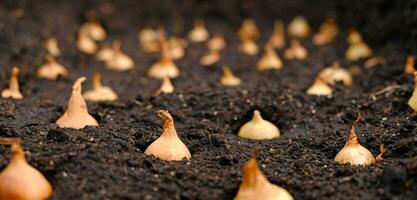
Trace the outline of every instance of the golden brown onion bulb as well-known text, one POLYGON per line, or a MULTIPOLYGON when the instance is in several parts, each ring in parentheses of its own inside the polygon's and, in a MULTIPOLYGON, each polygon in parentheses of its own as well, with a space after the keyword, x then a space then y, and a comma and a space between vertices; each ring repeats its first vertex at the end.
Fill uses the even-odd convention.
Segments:
POLYGON ((113 89, 107 86, 103 86, 101 80, 102 79, 100 74, 99 73, 95 73, 93 77, 93 90, 87 91, 83 94, 84 99, 88 101, 113 101, 117 99, 118 98, 117 94, 113 91, 113 89))
POLYGON ((278 128, 272 123, 268 121, 263 119, 260 112, 257 110, 255 110, 252 117, 251 121, 248 122, 243 125, 240 129, 238 135, 241 137, 249 139, 258 140, 271 139, 280 137, 280 132, 278 128))
MULTIPOLYGON (((0 174, 0 199, 5 200, 44 200, 49 198, 52 196, 53 190, 51 185, 45 177, 36 169, 27 163, 24 152, 19 143, 17 142, 11 142, 11 150, 12 156, 7 166, 0 174)), ((0 141, 1 144, 6 144, 9 142, 0 141)))
POLYGON ((72 94, 69 100, 66 112, 59 118, 56 122, 60 128, 68 128, 81 129, 87 126, 98 126, 98 122, 89 114, 86 103, 81 94, 82 86, 80 84, 86 80, 85 76, 81 78, 77 79, 74 84, 72 88, 72 94))
POLYGON ((338 153, 334 159, 337 163, 342 164, 346 164, 348 163, 352 165, 370 165, 375 163, 375 159, 371 152, 367 149, 361 145, 360 145, 357 137, 355 132, 355 128, 361 119, 361 114, 359 113, 356 120, 354 122, 352 126, 351 130, 348 135, 348 140, 345 145, 338 153))
POLYGON ((282 61, 278 56, 273 47, 271 44, 266 44, 264 54, 260 59, 257 64, 257 69, 261 71, 275 69, 281 69, 283 65, 282 61))
POLYGON ((161 136, 150 145, 148 147, 145 151, 145 155, 152 155, 162 160, 168 160, 166 161, 176 160, 191 159, 191 154, 188 149, 178 136, 176 131, 173 119, 169 112, 164 110, 159 110, 157 113, 159 117, 165 121, 163 128, 163 132, 161 136))
POLYGON ((408 103, 409 106, 416 112, 417 112, 417 72, 412 73, 414 74, 414 89, 412 95, 409 100, 408 103))
POLYGON ((238 192, 234 198, 234 200, 257 200, 255 199, 264 200, 292 200, 293 198, 289 192, 283 188, 273 184, 269 182, 260 169, 259 169, 255 155, 249 161, 247 161, 243 168, 243 175, 241 184, 238 192))
POLYGON ((310 28, 308 23, 305 17, 301 16, 296 16, 290 23, 288 26, 288 33, 291 37, 300 38, 305 38, 309 36, 310 32, 310 28))
POLYGON ((229 67, 224 67, 223 70, 223 74, 221 78, 220 79, 220 83, 225 86, 231 86, 231 87, 240 85, 241 83, 241 79, 235 76, 232 71, 229 67))
POLYGON ((6 98, 21 99, 23 98, 23 96, 19 90, 18 75, 20 72, 19 68, 15 67, 13 67, 9 81, 9 88, 3 90, 1 94, 2 98, 6 98))

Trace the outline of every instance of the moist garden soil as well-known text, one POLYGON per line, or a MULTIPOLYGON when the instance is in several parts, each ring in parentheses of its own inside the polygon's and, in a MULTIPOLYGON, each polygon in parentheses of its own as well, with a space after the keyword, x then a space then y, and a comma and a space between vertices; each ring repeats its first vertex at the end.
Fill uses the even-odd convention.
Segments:
MULTIPOLYGON (((175 62, 181 70, 181 76, 173 81, 176 89, 173 94, 153 96, 161 81, 146 77, 147 70, 160 55, 144 53, 138 50, 137 31, 146 24, 157 26, 160 21, 155 21, 148 12, 155 6, 151 3, 132 3, 108 4, 95 1, 56 1, 41 1, 33 2, 19 1, 19 3, 5 3, 0 6, 0 79, 2 88, 6 88, 12 65, 18 65, 22 71, 19 80, 24 100, 0 99, 0 137, 21 137, 28 162, 41 171, 54 187, 54 199, 233 199, 241 182, 242 166, 256 149, 260 150, 258 161, 261 169, 270 181, 285 188, 297 199, 417 199, 417 139, 416 130, 417 114, 406 105, 414 86, 413 77, 403 73, 404 61, 407 54, 399 43, 388 41, 374 48, 374 54, 386 57, 386 63, 367 69, 363 67, 363 61, 347 62, 344 58, 346 29, 340 33, 336 42, 318 47, 306 39, 301 42, 309 51, 309 57, 304 61, 285 61, 284 69, 259 73, 254 67, 262 52, 256 56, 246 56, 237 51, 236 31, 242 18, 232 18, 224 22, 219 13, 209 12, 204 15, 209 31, 224 33, 228 43, 219 63, 208 67, 201 66, 197 60, 206 52, 205 44, 190 44, 184 58, 175 62), (135 60, 135 68, 126 72, 109 71, 92 56, 83 55, 75 48, 76 34, 88 10, 95 10, 108 33, 108 37, 100 46, 119 38, 122 42, 122 49, 135 60), (89 127, 79 130, 57 128, 55 121, 64 113, 74 79, 86 75, 88 79, 83 86, 84 91, 92 88, 91 77, 94 72, 101 72, 105 85, 111 86, 121 97, 115 102, 88 103, 89 112, 101 123, 98 128, 89 127), (157 109, 168 109, 173 116, 179 136, 192 152, 191 160, 167 162, 143 154, 146 147, 161 135, 163 121, 154 114, 157 109), (377 156, 381 143, 387 148, 384 161, 368 166, 339 165, 333 159, 346 142, 348 132, 359 111, 364 115, 356 130, 361 144, 377 156), (353 86, 336 85, 332 97, 307 96, 305 92, 321 69, 330 65, 335 60, 355 74, 353 86), (36 70, 43 62, 46 54, 42 43, 49 36, 57 36, 62 54, 57 60, 70 70, 70 75, 53 82, 35 77, 36 70), (259 141, 246 140, 237 136, 238 128, 250 119, 255 108, 260 110, 264 118, 278 126, 283 135, 278 139, 259 141), (224 87, 218 82, 223 65, 228 65, 244 81, 241 86, 233 88, 224 87)), ((175 34, 171 16, 175 16, 174 10, 159 10, 154 12, 166 24, 169 34, 175 34)), ((261 48, 270 34, 273 19, 257 20, 263 36, 258 42, 261 48)), ((4 169, 11 157, 8 146, 0 146, 0 169, 4 169)), ((185 37, 192 24, 192 20, 183 15, 185 27, 179 34, 185 37)), ((312 18, 313 29, 316 30, 321 19, 312 18)), ((283 50, 277 52, 282 56, 283 50)))

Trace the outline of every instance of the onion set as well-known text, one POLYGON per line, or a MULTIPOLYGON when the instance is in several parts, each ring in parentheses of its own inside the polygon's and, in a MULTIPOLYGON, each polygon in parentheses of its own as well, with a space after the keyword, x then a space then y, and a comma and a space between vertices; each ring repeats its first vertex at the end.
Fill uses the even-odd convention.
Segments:
POLYGON ((173 160, 178 160, 189 159, 191 158, 191 154, 188 149, 178 136, 176 131, 173 119, 169 112, 164 110, 158 110, 157 115, 162 119, 166 121, 163 127, 163 131, 161 136, 151 144, 148 147, 145 151, 145 155, 152 155, 162 160, 172 161, 173 160))
POLYGON ((4 138, 0 140, 0 144, 7 145, 11 145, 11 151, 12 155, 10 160, 7 166, 0 173, 0 199, 5 200, 44 200, 48 199, 52 196, 53 192, 52 186, 44 176, 37 169, 33 167, 27 162, 25 158, 25 154, 20 144, 20 140, 16 139, 4 138))
POLYGON ((18 75, 20 72, 19 68, 15 67, 13 67, 9 81, 9 88, 5 89, 1 92, 1 97, 3 98, 22 99, 23 97, 23 96, 19 90, 18 75))
POLYGON ((251 159, 244 164, 243 169, 242 181, 239 188, 238 192, 234 198, 234 200, 253 200, 257 199, 262 200, 292 200, 293 198, 289 192, 283 188, 273 184, 268 181, 268 180, 259 168, 257 163, 256 156, 256 152, 251 159))
MULTIPOLYGON (((360 144, 357 137, 355 132, 355 128, 361 119, 362 115, 359 113, 356 120, 354 122, 352 126, 351 130, 348 135, 348 140, 345 145, 338 153, 334 159, 337 163, 342 164, 346 164, 348 163, 352 165, 364 165, 362 166, 374 164, 376 161, 374 157, 371 152, 360 144)), ((385 153, 385 150, 382 144, 380 149, 381 153, 377 156, 378 160, 379 161, 383 160, 382 157, 383 153, 385 153)))
POLYGON ((280 137, 280 132, 278 128, 272 123, 262 118, 260 111, 256 110, 253 112, 253 116, 251 120, 243 125, 240 129, 238 133, 239 136, 245 138, 255 140, 260 140, 271 139, 280 137))
POLYGON ((81 94, 82 87, 81 85, 86 79, 85 77, 81 77, 76 80, 72 88, 72 94, 69 100, 66 112, 59 118, 56 122, 60 128, 66 128, 81 129, 87 126, 98 126, 98 122, 88 112, 86 103, 81 94))

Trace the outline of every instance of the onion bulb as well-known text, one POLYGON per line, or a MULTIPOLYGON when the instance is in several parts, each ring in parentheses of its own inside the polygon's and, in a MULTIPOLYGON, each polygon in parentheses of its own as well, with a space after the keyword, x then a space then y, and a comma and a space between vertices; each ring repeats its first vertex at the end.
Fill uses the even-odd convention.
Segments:
POLYGON ((261 71, 273 69, 281 69, 283 64, 282 61, 277 55, 272 45, 268 43, 267 45, 266 43, 264 54, 258 62, 257 65, 257 69, 261 71))
POLYGON ((54 37, 50 37, 52 38, 47 39, 45 43, 45 47, 49 54, 53 56, 55 56, 55 57, 60 55, 60 50, 58 46, 58 42, 56 38, 54 37))
POLYGON ((188 149, 185 145, 179 138, 176 131, 173 119, 169 112, 164 110, 158 110, 157 113, 159 117, 165 121, 163 128, 163 132, 161 136, 151 144, 148 147, 145 151, 145 155, 152 155, 162 160, 168 160, 166 161, 176 160, 191 159, 191 154, 188 149))
POLYGON ((81 129, 87 126, 98 126, 98 123, 88 112, 87 106, 81 94, 82 87, 81 85, 86 79, 85 77, 81 77, 76 80, 72 88, 72 94, 69 100, 66 112, 59 118, 56 122, 60 128, 68 128, 81 129))
POLYGON ((108 45, 105 45, 101 50, 97 52, 96 56, 97 60, 107 62, 113 59, 114 57, 114 51, 112 47, 108 45))
POLYGON ((18 75, 20 72, 19 68, 15 67, 13 67, 9 81, 9 88, 3 90, 1 94, 2 98, 6 98, 21 99, 23 98, 23 96, 19 90, 18 75))
POLYGON ((360 59, 365 58, 371 57, 373 53, 371 48, 363 41, 362 36, 356 31, 354 30, 350 32, 347 40, 349 45, 348 49, 346 50, 345 55, 346 59, 350 61, 355 61, 360 59))
POLYGON ((243 168, 242 182, 241 183, 238 192, 234 198, 234 200, 253 200, 257 199, 262 200, 292 200, 293 198, 289 192, 283 188, 273 184, 269 182, 260 169, 259 169, 255 155, 249 161, 247 161, 243 168))
POLYGON ((414 90, 412 95, 408 102, 408 104, 416 113, 417 111, 417 72, 412 73, 414 74, 414 90))
POLYGON ((284 57, 287 59, 294 59, 303 60, 307 58, 308 54, 307 50, 302 46, 299 40, 293 40, 291 41, 291 45, 284 53, 284 57))
POLYGON ((274 23, 274 27, 272 35, 269 40, 269 43, 275 48, 281 48, 285 46, 285 38, 284 23, 280 20, 276 20, 274 23))
POLYGON ((38 69, 37 74, 40 77, 51 80, 56 80, 60 75, 63 76, 67 76, 68 74, 68 73, 67 69, 56 61, 55 58, 51 56, 47 56, 46 61, 47 59, 47 63, 43 65, 38 69))
POLYGON ((87 36, 88 35, 82 34, 78 34, 77 44, 76 44, 78 49, 82 52, 88 54, 94 54, 97 50, 98 47, 97 46, 94 40, 87 36))
POLYGON ((161 55, 160 59, 151 66, 148 72, 148 75, 155 78, 162 79, 166 77, 167 76, 171 78, 179 77, 180 71, 178 68, 172 60, 170 53, 169 46, 165 38, 164 33, 163 31, 160 31, 160 39, 161 51, 161 55))
POLYGON ((204 42, 205 41, 209 38, 209 34, 205 26, 205 24, 203 20, 202 19, 198 19, 195 21, 194 28, 189 32, 188 37, 191 42, 196 42, 196 43, 200 42, 204 42))
POLYGON ((116 93, 111 88, 107 86, 103 86, 101 82, 101 75, 97 73, 93 75, 93 90, 89 91, 86 91, 83 95, 84 99, 90 101, 113 101, 117 99, 118 97, 116 93))
POLYGON ((288 26, 288 33, 291 37, 300 38, 305 38, 309 36, 310 32, 310 28, 308 23, 304 16, 296 16, 290 23, 288 26))
POLYGON ((19 143, 20 142, 14 141, 10 142, 10 141, 1 140, 0 144, 11 144, 11 151, 12 155, 8 165, 0 174, 0 199, 9 200, 44 200, 49 198, 53 195, 53 190, 51 185, 45 177, 36 169, 27 163, 24 152, 19 143))
POLYGON ((120 47, 121 45, 120 41, 115 41, 112 46, 113 52, 112 58, 107 61, 106 63, 106 67, 109 69, 119 71, 123 71, 128 70, 134 67, 134 63, 133 59, 129 57, 129 56, 122 52, 120 47))
POLYGON ((338 62, 334 62, 331 66, 324 69, 319 73, 319 77, 327 83, 334 85, 335 83, 341 81, 344 85, 348 86, 352 85, 353 81, 352 75, 351 75, 349 71, 341 67, 339 63, 338 62))
POLYGON ((106 32, 99 22, 93 21, 95 22, 88 22, 82 25, 79 31, 79 33, 87 36, 92 39, 96 41, 101 41, 105 39, 106 37, 106 32))
POLYGON ((408 56, 406 62, 404 70, 406 74, 407 73, 411 74, 416 71, 415 66, 415 60, 413 56, 408 56))
POLYGON ((351 31, 350 29, 347 39, 347 43, 350 45, 357 44, 363 42, 363 39, 361 35, 357 30, 353 29, 351 31))
POLYGON ((319 77, 315 80, 314 84, 307 89, 307 94, 312 95, 322 96, 321 95, 327 96, 332 94, 332 88, 321 78, 319 77))
POLYGON ((182 39, 183 38, 172 36, 174 37, 170 37, 168 41, 170 52, 171 58, 174 60, 181 59, 185 54, 185 48, 187 45, 187 44, 186 40, 182 39))
POLYGON ((224 36, 220 34, 215 34, 207 43, 207 48, 211 51, 218 51, 224 49, 226 46, 226 42, 224 36))
POLYGON ((147 53, 156 52, 160 50, 160 46, 158 40, 158 31, 148 27, 146 28, 145 28, 138 33, 139 45, 143 51, 147 53))
POLYGON ((256 55, 259 51, 259 49, 257 45, 254 40, 248 37, 246 38, 242 38, 242 42, 239 45, 239 50, 245 54, 248 55, 256 55))
POLYGON ((350 61, 355 61, 363 58, 367 58, 371 56, 372 56, 373 53, 369 46, 366 43, 362 42, 361 43, 355 44, 352 45, 347 48, 345 55, 346 59, 350 61))
POLYGON ((174 90, 175 89, 169 77, 166 76, 162 81, 162 83, 160 87, 156 93, 155 94, 156 96, 162 93, 172 93, 174 90))
POLYGON ((349 163, 352 165, 368 165, 373 164, 375 163, 375 159, 371 152, 367 149, 361 145, 360 145, 357 137, 355 132, 355 128, 361 119, 361 114, 359 113, 356 120, 354 122, 352 126, 351 130, 348 135, 348 140, 345 145, 338 153, 334 159, 334 160, 340 164, 345 164, 349 163))
POLYGON ((243 125, 240 129, 238 133, 239 136, 245 138, 249 139, 258 140, 271 139, 280 137, 280 132, 278 128, 272 123, 262 118, 260 111, 256 110, 255 110, 252 117, 251 121, 248 122, 243 125))
POLYGON ((241 80, 233 74, 232 70, 228 67, 224 67, 223 70, 223 74, 221 78, 220 79, 220 83, 225 86, 237 86, 241 84, 241 80))
POLYGON ((238 35, 241 40, 244 40, 244 38, 248 38, 252 40, 256 39, 260 37, 260 32, 256 25, 255 21, 252 19, 245 19, 242 24, 238 32, 238 35))
POLYGON ((331 18, 327 18, 324 23, 320 26, 319 31, 318 33, 313 36, 313 43, 316 45, 322 45, 327 44, 333 41, 336 37, 338 33, 338 28, 336 24, 335 19, 330 17, 331 18))

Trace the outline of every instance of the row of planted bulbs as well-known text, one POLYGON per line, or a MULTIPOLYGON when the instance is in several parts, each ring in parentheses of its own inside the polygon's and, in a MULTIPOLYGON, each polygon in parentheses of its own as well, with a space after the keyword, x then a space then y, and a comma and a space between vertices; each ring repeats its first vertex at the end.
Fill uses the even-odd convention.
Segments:
MULTIPOLYGON (((0 199, 48 199, 52 194, 52 187, 39 171, 29 165, 25 160, 24 154, 18 139, 2 138, 0 144, 11 145, 12 157, 8 165, 0 174, 0 199)), ((161 58, 152 65, 148 72, 149 77, 162 79, 162 85, 156 94, 174 92, 174 87, 169 79, 180 76, 180 71, 173 61, 184 57, 187 41, 178 37, 173 37, 166 39, 163 29, 157 30, 146 28, 139 33, 140 46, 144 52, 161 52, 161 58)), ((111 101, 117 99, 117 94, 109 87, 101 85, 101 77, 98 73, 93 76, 93 90, 82 93, 81 83, 87 79, 83 76, 75 81, 66 111, 56 122, 60 128, 68 128, 81 129, 87 126, 99 126, 98 122, 88 113, 85 99, 93 101, 111 101)), ((128 70, 135 66, 133 60, 121 50, 119 41, 114 41, 111 46, 105 46, 98 51, 97 41, 103 41, 107 34, 98 22, 88 22, 79 29, 77 44, 79 50, 88 54, 96 54, 97 59, 104 62, 108 69, 119 71, 128 70)), ((255 156, 244 165, 242 182, 235 199, 292 199, 291 195, 284 189, 269 182, 258 168, 255 156)), ((191 153, 177 135, 173 119, 169 112, 161 110, 156 113, 165 122, 161 136, 145 150, 145 155, 152 155, 162 160, 174 160, 191 159, 191 153)), ((380 148, 381 154, 375 157, 364 147, 360 145, 354 129, 362 117, 358 113, 358 118, 353 124, 345 146, 339 151, 334 160, 340 164, 367 165, 383 160, 382 155, 385 151, 382 144, 380 148)), ((307 94, 318 95, 330 95, 332 91, 330 85, 341 82, 348 87, 353 82, 351 73, 336 62, 319 73, 313 85, 307 90, 307 94)), ((223 36, 215 33, 209 40, 210 35, 202 20, 197 20, 195 26, 190 32, 188 37, 191 42, 207 42, 208 53, 202 57, 200 61, 202 65, 211 65, 216 63, 221 55, 221 50, 225 48, 226 42, 223 36)), ((257 70, 263 70, 280 69, 284 65, 274 48, 283 48, 285 44, 285 36, 284 25, 280 20, 274 23, 274 31, 269 41, 265 46, 264 54, 257 64, 257 70)), ((241 137, 256 140, 275 139, 280 137, 280 131, 274 124, 262 118, 261 113, 255 109, 252 119, 241 127, 238 134, 241 137)), ((37 75, 50 80, 56 80, 58 76, 68 76, 68 70, 54 59, 61 54, 56 38, 51 38, 45 43, 49 54, 46 59, 47 63, 38 69, 37 75)), ((252 19, 244 21, 238 33, 241 43, 238 49, 246 55, 256 55, 259 50, 255 41, 259 37, 260 33, 252 19)), ((358 31, 353 31, 349 34, 348 41, 349 46, 345 55, 347 59, 352 61, 372 56, 372 50, 364 42, 358 31)), ((337 35, 338 29, 334 20, 329 18, 322 24, 318 33, 313 36, 313 43, 317 45, 323 45, 333 41, 337 35)), ((305 38, 309 36, 310 30, 308 23, 303 17, 296 17, 288 26, 287 34, 294 38, 305 38)), ((19 99, 24 98, 20 92, 17 77, 20 70, 15 67, 12 71, 8 89, 3 90, 1 97, 19 99)), ((293 39, 290 46, 284 53, 284 58, 304 60, 309 54, 298 39, 293 39)), ((241 81, 238 77, 234 76, 230 68, 225 67, 220 81, 223 85, 232 86, 240 85, 241 81)), ((405 66, 405 73, 414 73, 417 83, 417 73, 414 67, 414 58, 409 56, 405 66)), ((375 57, 365 61, 365 66, 371 67, 383 61, 380 57, 375 57)), ((417 112, 417 88, 409 101, 409 105, 417 112)))
MULTIPOLYGON (((151 66, 148 72, 148 76, 163 80, 160 88, 156 94, 173 92, 174 88, 170 79, 178 77, 181 73, 174 60, 182 58, 185 54, 187 41, 175 35, 165 40, 164 31, 145 27, 138 35, 140 48, 145 52, 162 52, 159 60, 151 66)), ((87 54, 96 54, 97 60, 103 61, 108 69, 119 71, 128 70, 134 68, 134 60, 121 50, 121 43, 117 40, 110 45, 104 45, 99 51, 97 41, 103 41, 106 37, 106 33, 103 27, 96 21, 84 23, 78 31, 77 48, 87 54)), ((201 65, 213 65, 221 59, 221 50, 226 47, 225 38, 220 34, 215 34, 211 37, 202 20, 196 20, 195 26, 188 34, 189 42, 207 42, 208 53, 200 58, 201 65)), ((314 95, 332 95, 332 85, 340 81, 348 87, 352 82, 352 74, 336 62, 319 73, 311 87, 307 89, 307 94, 314 95)), ((283 62, 276 52, 274 48, 283 48, 285 44, 285 33, 283 21, 277 20, 274 24, 274 30, 269 40, 266 44, 264 54, 259 60, 256 66, 258 70, 277 70, 283 68, 283 62)), ((304 60, 308 57, 308 52, 302 45, 299 39, 305 38, 310 35, 310 28, 305 18, 298 16, 287 27, 288 35, 292 38, 290 47, 284 52, 284 58, 304 60)), ((49 53, 46 58, 46 63, 38 69, 37 76, 55 81, 58 76, 67 76, 69 72, 66 68, 57 62, 55 58, 61 54, 56 38, 49 38, 45 45, 49 53)), ((255 55, 259 51, 255 40, 260 37, 260 32, 252 19, 246 19, 237 33, 241 41, 238 49, 246 55, 255 55)), ((349 46, 346 52, 346 60, 354 61, 363 58, 367 58, 372 55, 372 51, 357 31, 351 31, 347 39, 349 46)), ((313 36, 313 43, 317 45, 324 45, 333 41, 339 32, 336 24, 333 18, 328 18, 320 27, 319 32, 313 36)), ((229 67, 224 67, 222 76, 219 80, 222 85, 229 86, 237 86, 242 83, 241 79, 235 75, 229 67)), ((3 97, 19 99, 23 97, 18 91, 18 82, 10 84, 10 89, 5 90, 3 97)), ((365 66, 371 67, 385 61, 381 56, 371 58, 365 62, 365 66)), ((110 91, 109 97, 105 96, 92 97, 87 100, 114 100, 115 92, 110 91)), ((414 60, 411 56, 406 63, 413 62, 405 71, 409 73, 414 72, 414 60)), ((16 68, 12 73, 12 77, 19 72, 16 68)), ((93 87, 97 90, 102 87, 93 87)), ((108 86, 105 91, 111 90, 108 86)))

